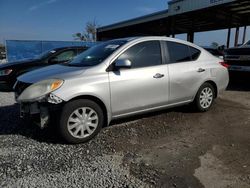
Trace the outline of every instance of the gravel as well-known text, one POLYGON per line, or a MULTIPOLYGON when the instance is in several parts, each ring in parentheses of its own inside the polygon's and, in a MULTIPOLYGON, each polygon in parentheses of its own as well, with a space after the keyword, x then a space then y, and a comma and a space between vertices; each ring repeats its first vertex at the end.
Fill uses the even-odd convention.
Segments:
MULTIPOLYGON (((86 144, 74 145, 66 145, 61 142, 52 127, 43 131, 34 126, 26 125, 18 120, 18 105, 15 104, 13 93, 0 93, 0 111, 1 115, 0 134, 0 187, 144 187, 151 186, 130 175, 128 166, 122 165, 123 153, 114 153, 112 147, 104 144, 108 137, 101 133, 94 139, 86 144)), ((104 129, 103 131, 109 131, 104 129)))

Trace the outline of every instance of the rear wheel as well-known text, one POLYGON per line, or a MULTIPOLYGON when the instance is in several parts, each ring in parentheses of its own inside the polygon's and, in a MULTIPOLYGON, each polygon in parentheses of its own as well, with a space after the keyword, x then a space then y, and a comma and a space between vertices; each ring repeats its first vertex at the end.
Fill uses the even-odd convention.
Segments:
POLYGON ((63 108, 60 119, 59 129, 62 136, 68 143, 80 143, 85 142, 89 140, 98 134, 104 123, 104 117, 103 112, 100 106, 96 103, 90 100, 84 99, 79 99, 81 100, 77 100, 67 103, 63 108))
POLYGON ((213 103, 215 95, 215 90, 213 86, 209 83, 204 83, 200 88, 197 93, 194 102, 194 104, 197 110, 201 112, 204 112, 209 110, 213 103))

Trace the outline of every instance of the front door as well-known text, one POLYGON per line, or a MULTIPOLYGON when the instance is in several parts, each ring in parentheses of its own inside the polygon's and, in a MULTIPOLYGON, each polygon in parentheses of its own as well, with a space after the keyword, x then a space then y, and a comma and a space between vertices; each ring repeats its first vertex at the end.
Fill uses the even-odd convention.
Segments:
POLYGON ((168 76, 168 65, 162 63, 161 47, 159 41, 147 41, 136 44, 128 49, 121 55, 119 56, 117 60, 126 59, 130 60, 132 65, 131 68, 121 69, 114 71, 109 72, 110 85, 111 97, 111 104, 113 116, 125 115, 130 113, 160 106, 166 105, 168 101, 168 85, 169 81, 168 76))

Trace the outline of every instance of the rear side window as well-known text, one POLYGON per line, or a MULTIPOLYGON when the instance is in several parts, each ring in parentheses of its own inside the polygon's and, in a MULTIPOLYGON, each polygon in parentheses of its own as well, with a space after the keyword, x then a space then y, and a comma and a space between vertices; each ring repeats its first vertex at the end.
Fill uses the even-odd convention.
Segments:
POLYGON ((190 47, 187 45, 174 42, 167 41, 166 43, 167 43, 169 58, 170 63, 176 63, 190 61, 195 60, 199 57, 200 53, 200 51, 199 50, 192 47, 190 47))
POLYGON ((159 41, 148 41, 146 42, 142 42, 131 47, 122 54, 118 59, 126 59, 130 60, 132 64, 132 68, 136 68, 143 67, 153 66, 162 64, 162 59, 160 43, 159 41))
POLYGON ((191 59, 193 60, 197 60, 199 57, 201 52, 199 52, 201 51, 197 49, 192 47, 189 47, 191 59))

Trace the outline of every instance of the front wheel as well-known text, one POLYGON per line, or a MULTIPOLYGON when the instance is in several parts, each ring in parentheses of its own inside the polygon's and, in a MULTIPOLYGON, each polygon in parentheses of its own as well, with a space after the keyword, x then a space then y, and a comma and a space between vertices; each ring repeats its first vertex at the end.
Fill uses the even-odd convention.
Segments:
POLYGON ((101 108, 98 104, 93 101, 85 99, 81 99, 79 100, 71 101, 64 106, 61 115, 59 125, 59 130, 61 134, 62 137, 69 143, 80 143, 85 142, 91 139, 98 134, 98 133, 101 129, 104 123, 104 117, 103 112, 101 108))
POLYGON ((213 86, 209 83, 204 83, 200 88, 197 93, 194 102, 194 104, 197 110, 201 112, 204 112, 209 110, 213 103, 215 95, 215 91, 213 86))

